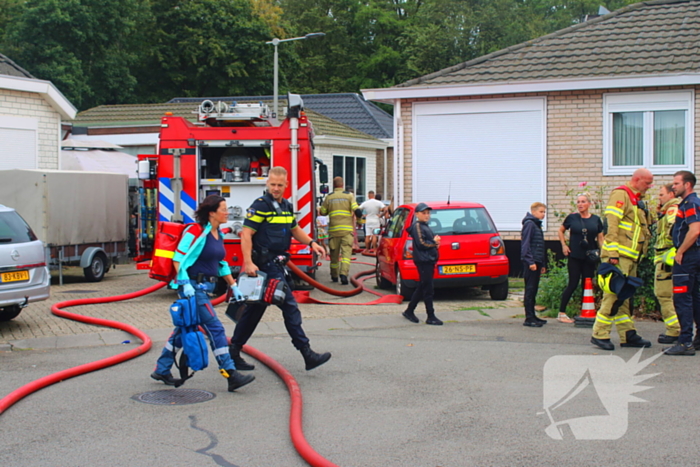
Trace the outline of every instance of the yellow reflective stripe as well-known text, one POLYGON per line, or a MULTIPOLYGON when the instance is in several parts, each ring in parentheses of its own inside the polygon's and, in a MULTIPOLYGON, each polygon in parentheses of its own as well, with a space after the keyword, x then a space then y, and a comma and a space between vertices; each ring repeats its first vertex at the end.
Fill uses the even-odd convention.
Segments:
POLYGON ((340 261, 343 263, 350 264, 351 261, 350 258, 344 258, 340 261))
POLYGON ((154 256, 167 258, 172 259, 174 256, 175 252, 161 249, 155 249, 154 254, 154 256))
POLYGON ((633 249, 620 245, 618 247, 618 252, 623 253, 633 259, 637 259, 639 256, 639 252, 633 249))
POLYGON ((350 216, 353 214, 350 211, 346 210, 332 210, 334 211, 330 211, 329 216, 343 215, 350 216))
POLYGON ((358 209, 359 209, 360 206, 355 202, 353 203, 352 204, 351 209, 354 211, 358 209))
POLYGON ((597 313, 596 316, 596 321, 599 321, 605 324, 612 324, 613 321, 604 315, 597 313))
POLYGON ((630 231, 632 230, 632 223, 624 222, 620 221, 619 224, 619 228, 630 231))
POLYGON ((678 319, 676 314, 665 319, 664 320, 665 324, 668 325, 674 324, 678 322, 678 319))
POLYGON ((603 245, 603 250, 616 252, 618 251, 619 243, 615 242, 604 242, 603 245))
POLYGON ((607 206, 604 213, 605 215, 610 214, 614 215, 621 219, 623 218, 623 211, 620 209, 614 206, 607 206))
POLYGON ((345 231, 349 231, 351 232, 353 231, 353 227, 352 226, 342 225, 337 225, 339 226, 334 226, 329 228, 329 232, 345 231))
POLYGON ((330 265, 331 269, 337 269, 339 267, 339 263, 334 263, 332 261, 330 265))
POLYGON ((271 224, 289 224, 294 221, 294 216, 290 215, 284 215, 282 216, 276 216, 272 217, 267 221, 271 224))
POLYGON ((260 216, 256 215, 252 215, 254 216, 248 217, 248 221, 249 220, 256 223, 262 223, 265 221, 265 217, 260 216))
POLYGON ((620 316, 615 318, 615 324, 618 324, 628 322, 632 322, 632 321, 628 315, 622 315, 620 316))
POLYGON ((269 216, 275 214, 275 212, 271 212, 255 211, 255 214, 263 216, 269 216))

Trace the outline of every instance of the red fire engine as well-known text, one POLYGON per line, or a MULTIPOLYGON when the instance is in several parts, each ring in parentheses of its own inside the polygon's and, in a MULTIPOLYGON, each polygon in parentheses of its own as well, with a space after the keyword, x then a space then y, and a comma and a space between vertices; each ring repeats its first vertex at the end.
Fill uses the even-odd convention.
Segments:
MULTIPOLYGON (((273 165, 287 168, 289 184, 284 196, 292 202, 299 226, 315 239, 316 197, 317 196, 315 170, 318 164, 321 192, 327 193, 327 167, 313 155, 313 129, 303 110, 301 96, 289 94, 287 118, 278 124, 264 103, 244 104, 204 101, 199 105, 197 123, 192 123, 185 118, 168 115, 162 116, 158 155, 139 155, 140 202, 137 262, 140 268, 147 268, 153 255, 154 240, 158 222, 195 222, 194 213, 199 202, 209 195, 216 194, 226 198, 229 211, 229 221, 221 227, 231 231, 225 235, 226 258, 236 276, 242 265, 239 233, 243 227, 246 211, 253 201, 265 192, 268 171, 273 165)), ((316 258, 310 248, 293 241, 291 249, 292 261, 305 272, 312 276, 316 266, 316 258)))

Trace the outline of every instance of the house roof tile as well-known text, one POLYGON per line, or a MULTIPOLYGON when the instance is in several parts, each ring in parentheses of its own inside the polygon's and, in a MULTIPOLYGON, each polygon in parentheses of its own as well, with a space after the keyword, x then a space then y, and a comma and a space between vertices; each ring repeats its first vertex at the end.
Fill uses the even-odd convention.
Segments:
POLYGON ((477 58, 401 84, 396 87, 436 85, 460 85, 493 82, 551 79, 577 79, 588 77, 601 77, 680 73, 696 73, 700 71, 700 0, 653 0, 635 4, 569 28, 477 58))
POLYGON ((36 79, 35 77, 14 62, 5 55, 0 54, 0 75, 5 75, 36 79))

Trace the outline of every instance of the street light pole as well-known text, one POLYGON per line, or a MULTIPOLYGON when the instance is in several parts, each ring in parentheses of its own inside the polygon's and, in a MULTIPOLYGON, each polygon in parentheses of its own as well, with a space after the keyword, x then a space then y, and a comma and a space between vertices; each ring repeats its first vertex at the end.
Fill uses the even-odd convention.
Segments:
POLYGON ((277 119, 278 113, 278 44, 284 42, 316 38, 325 36, 325 33, 320 32, 318 33, 309 33, 304 36, 286 39, 281 39, 275 38, 271 41, 265 43, 274 45, 274 70, 273 85, 274 89, 273 100, 273 117, 277 119))

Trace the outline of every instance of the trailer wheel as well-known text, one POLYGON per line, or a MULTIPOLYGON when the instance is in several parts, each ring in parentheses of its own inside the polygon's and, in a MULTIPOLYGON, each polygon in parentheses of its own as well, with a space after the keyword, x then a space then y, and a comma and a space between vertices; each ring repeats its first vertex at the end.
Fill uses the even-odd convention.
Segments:
POLYGON ((93 257, 91 262, 89 266, 83 269, 85 277, 89 282, 98 282, 102 280, 107 269, 108 265, 107 257, 103 254, 105 253, 97 252, 93 257))
POLYGON ((0 322, 4 322, 9 321, 13 319, 19 315, 22 309, 19 305, 13 305, 0 308, 0 322))

